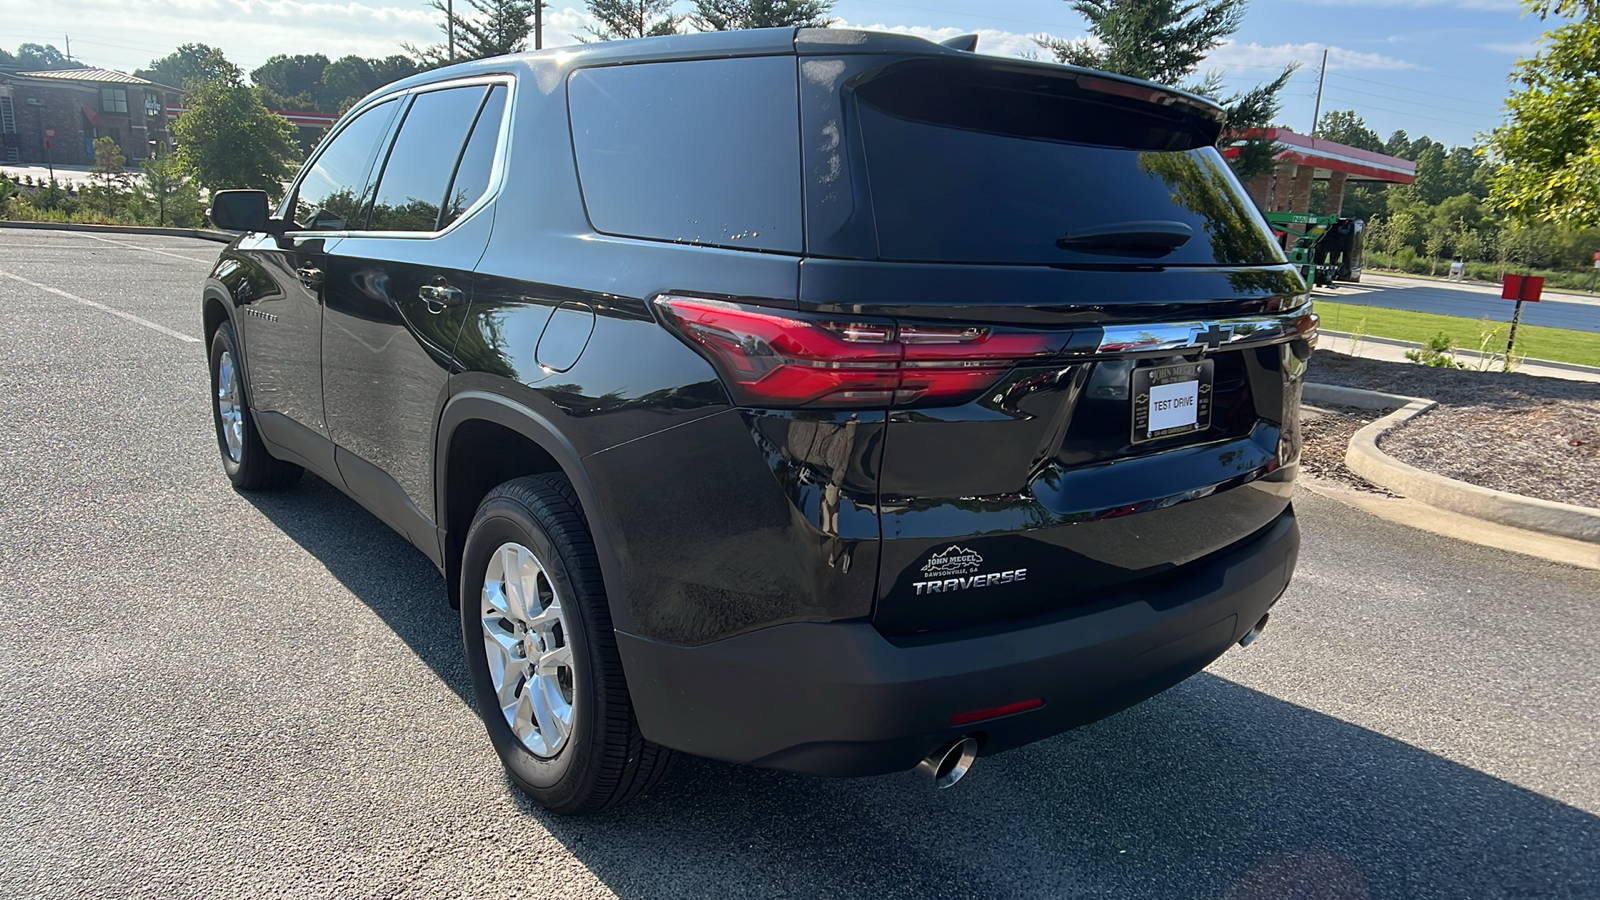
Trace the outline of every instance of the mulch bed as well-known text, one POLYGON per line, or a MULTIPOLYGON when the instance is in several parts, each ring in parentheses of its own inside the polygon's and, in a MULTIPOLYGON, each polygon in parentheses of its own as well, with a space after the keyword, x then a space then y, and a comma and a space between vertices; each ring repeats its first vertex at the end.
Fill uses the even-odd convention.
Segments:
POLYGON ((1349 442, 1356 431, 1385 414, 1386 412, 1324 405, 1314 411, 1306 410, 1302 424, 1302 445, 1300 461, 1302 473, 1336 482, 1355 489, 1387 496, 1397 496, 1390 492, 1367 482, 1347 468, 1344 461, 1349 442))
POLYGON ((1380 445, 1388 455, 1419 468, 1480 486, 1553 501, 1600 508, 1600 384, 1525 375, 1425 367, 1415 364, 1356 358, 1319 350, 1310 363, 1309 381, 1436 399, 1441 405, 1386 435, 1380 445))

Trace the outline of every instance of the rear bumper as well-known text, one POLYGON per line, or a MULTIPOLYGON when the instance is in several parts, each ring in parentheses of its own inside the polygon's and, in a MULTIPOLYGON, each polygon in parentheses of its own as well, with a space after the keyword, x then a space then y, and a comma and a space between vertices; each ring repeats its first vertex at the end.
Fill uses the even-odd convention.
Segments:
POLYGON ((1297 558, 1300 534, 1292 508, 1248 541, 1183 568, 1184 578, 1135 597, 1109 598, 1105 603, 1076 609, 1072 617, 1030 627, 918 644, 892 643, 867 622, 801 623, 776 626, 695 647, 673 646, 618 632, 617 638, 641 730, 649 740, 696 755, 818 775, 859 776, 907 770, 935 749, 963 734, 977 735, 984 756, 1023 745, 1096 720, 1137 703, 1193 675, 1221 655, 1261 619, 1286 587, 1297 558), (959 727, 950 726, 952 715, 996 707, 1042 697, 1043 708, 959 727))

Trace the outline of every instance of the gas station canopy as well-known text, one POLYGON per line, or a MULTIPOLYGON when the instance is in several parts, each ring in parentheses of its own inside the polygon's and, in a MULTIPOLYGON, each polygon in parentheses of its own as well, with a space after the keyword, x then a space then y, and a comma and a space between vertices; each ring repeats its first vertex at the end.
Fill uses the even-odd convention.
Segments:
MULTIPOLYGON (((1412 184, 1415 179, 1415 165, 1412 161, 1327 140, 1299 134, 1285 128, 1267 128, 1254 135, 1274 142, 1275 168, 1254 177, 1246 186, 1247 191, 1262 209, 1273 211, 1306 212, 1309 207, 1311 182, 1325 179, 1329 184, 1329 212, 1335 214, 1341 209, 1345 185, 1349 182, 1412 184)), ((1237 146, 1223 149, 1223 156, 1232 157, 1238 154, 1237 146)))

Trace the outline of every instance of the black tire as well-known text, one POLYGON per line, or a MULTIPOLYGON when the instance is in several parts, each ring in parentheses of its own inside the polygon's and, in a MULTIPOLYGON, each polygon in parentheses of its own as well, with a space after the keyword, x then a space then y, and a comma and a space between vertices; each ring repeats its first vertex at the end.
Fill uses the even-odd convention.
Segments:
POLYGON ((646 741, 639 732, 616 646, 597 556, 583 513, 570 484, 558 474, 519 478, 494 488, 481 503, 464 543, 460 605, 464 647, 477 705, 493 745, 511 781, 541 805, 559 814, 579 814, 607 808, 642 794, 662 778, 671 762, 671 751, 646 741), (516 735, 500 707, 488 665, 483 626, 483 590, 491 558, 508 542, 526 546, 550 579, 563 608, 566 644, 572 648, 571 732, 550 759, 535 754, 516 735))
POLYGON ((212 338, 209 362, 212 412, 217 441, 224 471, 236 489, 245 491, 281 489, 295 484, 302 476, 303 470, 300 466, 274 458, 264 447, 256 428, 245 387, 245 376, 237 348, 238 344, 231 323, 223 322, 212 338), (230 447, 222 410, 222 364, 225 354, 230 358, 233 376, 233 395, 239 414, 237 459, 230 447))

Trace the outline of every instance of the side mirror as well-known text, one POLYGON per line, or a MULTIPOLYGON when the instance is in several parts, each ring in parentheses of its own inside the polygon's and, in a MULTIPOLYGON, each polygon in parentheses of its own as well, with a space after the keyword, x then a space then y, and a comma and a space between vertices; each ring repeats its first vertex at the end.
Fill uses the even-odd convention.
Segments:
POLYGON ((267 193, 257 190, 225 190, 214 193, 208 214, 212 222, 217 228, 234 231, 279 233, 272 227, 275 223, 270 219, 267 193))

